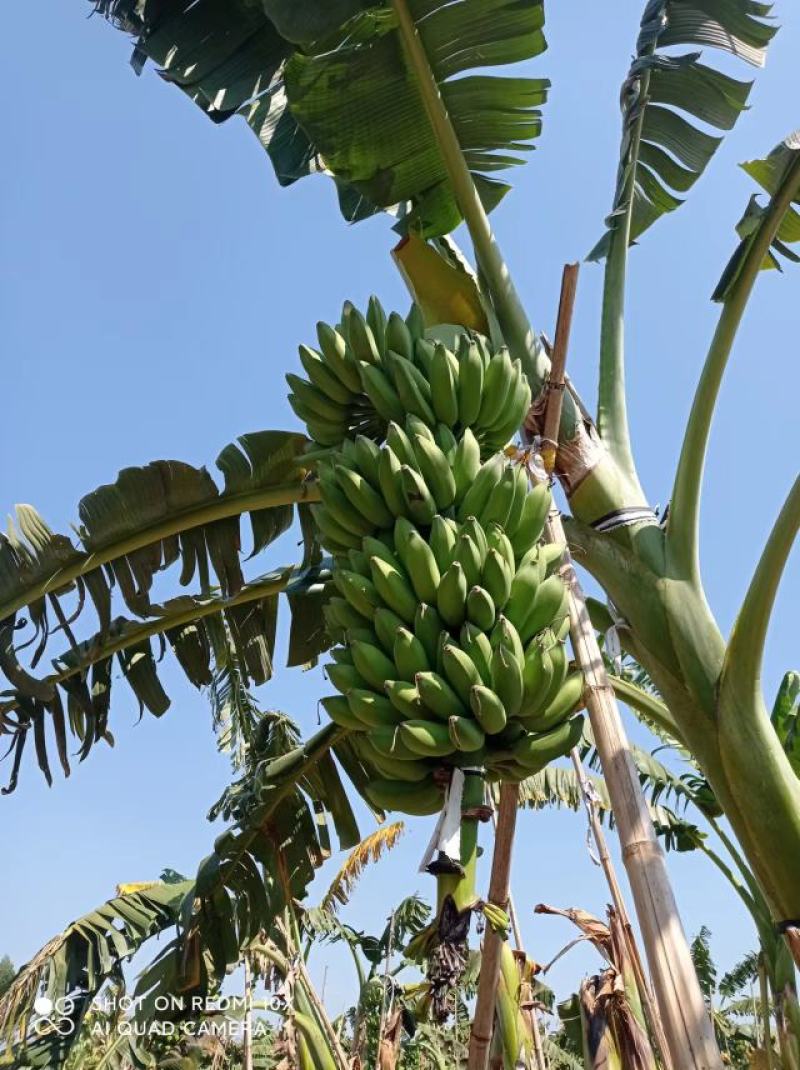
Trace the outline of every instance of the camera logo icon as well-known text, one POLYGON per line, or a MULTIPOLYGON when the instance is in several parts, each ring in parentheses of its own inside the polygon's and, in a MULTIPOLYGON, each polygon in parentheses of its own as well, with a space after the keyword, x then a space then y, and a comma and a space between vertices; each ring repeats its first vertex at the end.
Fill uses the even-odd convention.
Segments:
POLYGON ((35 999, 33 1006, 34 1011, 38 1017, 34 1027, 37 1034, 41 1036, 54 1032, 63 1037, 71 1035, 75 1027, 71 1016, 75 1010, 74 1000, 67 998, 60 998, 54 1001, 46 996, 40 996, 35 999))

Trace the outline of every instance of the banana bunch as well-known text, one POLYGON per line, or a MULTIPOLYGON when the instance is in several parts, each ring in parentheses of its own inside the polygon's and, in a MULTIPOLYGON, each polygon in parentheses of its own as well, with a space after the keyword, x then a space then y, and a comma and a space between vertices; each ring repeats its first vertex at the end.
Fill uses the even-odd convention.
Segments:
MULTIPOLYGON (((441 766, 483 766, 489 778, 521 780, 570 750, 580 738, 583 719, 572 717, 582 698, 582 674, 571 670, 566 649, 567 591, 557 571, 561 550, 540 542, 552 500, 548 486, 530 487, 524 459, 503 448, 522 420, 531 396, 521 371, 504 352, 490 356, 483 340, 463 336, 457 355, 427 342, 396 314, 387 318, 374 300, 365 319, 346 305, 343 332, 319 329, 323 351, 314 358, 332 374, 338 366, 325 358, 332 336, 345 364, 358 370, 364 393, 352 395, 321 438, 317 416, 306 420, 311 435, 329 448, 313 452, 322 503, 312 508, 321 539, 334 558, 332 593, 325 610, 327 628, 335 644, 326 673, 338 693, 321 700, 332 721, 353 731, 352 744, 376 775, 367 793, 374 805, 415 814, 435 813, 442 805, 441 766)), ((295 384, 294 405, 301 416, 308 411, 295 384)), ((324 376, 311 385, 321 392, 324 376)))
POLYGON ((323 449, 338 448, 344 440, 361 435, 375 439, 383 437, 389 423, 402 426, 410 414, 432 430, 441 425, 440 437, 470 428, 484 455, 503 447, 519 427, 530 404, 530 387, 519 363, 512 361, 506 349, 493 354, 485 338, 465 333, 460 336, 456 353, 425 337, 421 316, 415 306, 407 320, 393 312, 388 317, 376 297, 372 297, 365 317, 350 302, 345 303, 341 323, 336 327, 320 322, 317 327, 319 350, 301 344, 299 354, 307 379, 290 373, 286 378, 291 390, 289 400, 295 412, 307 425, 311 438, 323 449))
MULTIPOLYGON (((363 538, 361 547, 350 549, 334 570, 335 593, 324 610, 329 631, 339 641, 326 672, 339 694, 322 700, 331 720, 356 732, 353 745, 382 778, 371 783, 369 794, 374 804, 411 813, 434 813, 442 803, 434 772, 439 765, 483 765, 496 779, 524 779, 573 747, 581 736, 582 722, 571 717, 582 697, 582 674, 571 670, 565 645, 567 597, 562 578, 550 572, 557 561, 553 547, 535 544, 518 558, 501 524, 469 516, 462 522, 436 514, 426 535, 403 515, 396 519, 391 529, 363 538)), ((525 502, 544 514, 549 491, 542 487, 528 494, 525 502)))

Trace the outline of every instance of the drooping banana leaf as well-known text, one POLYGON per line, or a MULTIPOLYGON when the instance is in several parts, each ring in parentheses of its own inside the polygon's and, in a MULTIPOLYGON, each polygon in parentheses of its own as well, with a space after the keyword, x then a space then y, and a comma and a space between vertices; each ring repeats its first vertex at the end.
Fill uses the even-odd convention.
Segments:
POLYGON ((332 819, 343 848, 352 847, 361 838, 333 755, 345 741, 342 730, 331 724, 302 744, 293 725, 283 714, 267 713, 260 724, 252 774, 233 785, 209 816, 225 812, 234 824, 216 840, 211 854, 200 863, 195 880, 172 884, 140 885, 81 919, 44 947, 22 971, 0 1003, 0 1066, 59 1069, 81 1033, 77 1027, 65 1036, 42 1034, 34 1004, 42 981, 51 1000, 70 998, 77 1026, 96 992, 146 939, 174 927, 177 932, 139 977, 134 993, 136 1020, 143 1028, 156 1017, 180 1018, 192 1012, 192 999, 211 996, 246 948, 264 930, 269 931, 290 898, 302 899, 318 867, 329 852, 328 814, 332 819), (330 764, 324 777, 318 774, 321 763, 330 764))
MULTIPOLYGON (((740 165, 770 196, 773 202, 791 182, 798 192, 792 197, 761 266, 763 270, 775 269, 782 270, 781 258, 794 263, 800 262, 800 255, 789 246, 800 241, 800 212, 792 204, 800 205, 800 187, 797 182, 800 168, 800 129, 783 140, 764 158, 749 161, 740 165)), ((745 258, 759 228, 767 219, 770 208, 759 203, 757 195, 753 195, 735 229, 741 240, 725 269, 711 299, 723 303, 738 278, 745 258)))
POLYGON ((121 471, 115 483, 100 487, 80 501, 77 540, 53 532, 31 506, 17 506, 17 522, 0 541, 0 735, 10 735, 13 760, 10 788, 16 783, 23 751, 30 736, 41 771, 51 779, 47 739, 51 725, 61 766, 69 773, 68 735, 78 738, 82 760, 99 738, 108 738, 108 713, 115 660, 142 707, 159 716, 170 704, 158 677, 157 665, 169 644, 189 680, 198 687, 211 683, 211 665, 225 665, 226 629, 249 681, 262 684, 271 674, 279 591, 286 590, 292 611, 289 664, 311 662, 325 644, 321 626, 320 550, 306 505, 318 496, 301 458, 307 439, 295 433, 268 431, 245 435, 223 450, 216 461, 225 481, 221 491, 205 469, 167 460, 121 471), (249 515, 251 558, 290 528, 297 506, 305 549, 302 568, 244 580, 241 516, 249 515), (184 587, 197 578, 198 592, 155 602, 151 597, 154 581, 173 566, 172 575, 184 587), (52 637, 67 645, 52 662, 52 672, 43 672, 40 663, 52 637), (116 591, 136 619, 113 614, 116 591), (86 625, 96 618, 95 632, 86 637, 86 625))
POLYGON ((723 138, 708 131, 730 131, 746 105, 752 82, 743 82, 701 62, 701 48, 715 48, 755 66, 764 65, 767 47, 777 28, 768 21, 771 5, 753 0, 649 0, 642 17, 636 53, 621 92, 622 136, 617 182, 611 212, 606 221, 607 231, 590 255, 590 259, 600 260, 607 255, 611 234, 630 218, 628 241, 633 242, 661 216, 684 203, 679 195, 687 193, 705 169, 723 138), (675 47, 689 46, 693 51, 677 51, 675 47))
MULTIPOLYGON (((428 236, 447 233, 461 222, 438 147, 402 47, 392 4, 339 0, 335 3, 270 0, 255 5, 244 0, 144 0, 102 0, 94 6, 137 37, 134 65, 138 70, 147 57, 158 63, 163 77, 181 87, 217 123, 237 113, 244 116, 269 155, 279 182, 285 185, 313 172, 328 171, 336 180, 342 212, 351 222, 395 205, 411 211, 406 223, 428 236)), ((516 153, 527 148, 540 131, 540 106, 547 97, 548 80, 465 72, 532 58, 544 51, 542 0, 410 0, 408 5, 485 206, 491 209, 509 188, 489 175, 522 161, 516 153)))
POLYGON ((116 896, 95 910, 74 921, 60 934, 45 945, 29 963, 22 967, 0 1002, 0 1065, 50 1068, 62 1065, 79 1034, 83 1018, 101 987, 144 942, 178 923, 183 899, 193 888, 193 881, 185 880, 172 883, 156 882, 137 891, 116 896))
POLYGON ((159 615, 143 622, 119 616, 106 629, 81 642, 53 660, 54 673, 42 678, 24 677, 14 672, 15 686, 0 702, 0 736, 10 736, 14 759, 10 782, 3 794, 14 790, 28 737, 33 734, 37 762, 48 783, 53 782, 46 741, 51 727, 63 773, 69 776, 68 735, 78 739, 80 760, 84 759, 98 740, 113 741, 108 725, 115 662, 143 710, 161 717, 171 703, 159 677, 159 665, 168 645, 189 682, 198 688, 212 685, 216 673, 224 673, 233 660, 245 686, 263 684, 272 677, 280 593, 286 595, 292 612, 288 666, 309 663, 330 644, 322 626, 320 606, 329 572, 318 567, 281 569, 244 584, 235 596, 217 594, 175 597, 159 605, 159 615))

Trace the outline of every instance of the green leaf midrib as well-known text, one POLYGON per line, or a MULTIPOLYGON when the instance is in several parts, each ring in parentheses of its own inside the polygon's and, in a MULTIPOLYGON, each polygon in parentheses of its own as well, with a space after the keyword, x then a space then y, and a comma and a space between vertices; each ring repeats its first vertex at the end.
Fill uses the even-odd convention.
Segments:
MULTIPOLYGON (((105 644, 93 647, 88 655, 61 671, 47 677, 41 682, 56 685, 84 672, 94 665, 154 636, 243 604, 254 601, 285 591, 303 570, 298 566, 290 566, 282 570, 276 570, 266 577, 249 582, 236 595, 200 600, 203 596, 193 596, 199 600, 190 607, 182 608, 171 615, 159 616, 110 639, 105 644)), ((0 705, 0 715, 17 708, 18 703, 13 700, 0 705)), ((92 645, 92 638, 87 642, 92 645)))
POLYGON ((87 554, 75 563, 58 570, 47 579, 31 584, 15 598, 0 606, 0 620, 5 620, 26 606, 48 594, 56 592, 88 573, 112 561, 186 531, 223 519, 272 507, 319 500, 319 492, 314 483, 291 482, 272 486, 259 491, 224 495, 197 508, 189 509, 126 537, 99 550, 87 554))

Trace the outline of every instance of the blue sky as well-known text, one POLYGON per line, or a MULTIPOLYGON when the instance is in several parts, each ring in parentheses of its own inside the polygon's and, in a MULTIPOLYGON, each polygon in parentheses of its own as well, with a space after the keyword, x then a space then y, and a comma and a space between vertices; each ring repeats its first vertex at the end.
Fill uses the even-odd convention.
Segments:
MULTIPOLYGON (((218 128, 149 69, 138 80, 128 65, 131 44, 77 1, 11 5, 0 49, 10 95, 0 185, 0 316, 5 388, 0 435, 0 503, 32 502, 56 530, 69 530, 79 498, 129 465, 168 457, 211 466, 221 447, 245 431, 297 425, 285 399, 284 370, 295 368, 297 343, 312 342, 316 320, 335 320, 345 298, 363 306, 374 291, 389 308, 407 309, 408 299, 388 254, 394 240, 385 217, 347 228, 338 215, 331 183, 319 177, 280 191, 257 141, 238 120, 218 128)), ((137 725, 134 699, 119 685, 113 715, 116 750, 97 749, 71 779, 48 788, 29 764, 15 795, 0 800, 4 879, 0 888, 0 950, 21 964, 68 921, 112 895, 117 882, 153 878, 165 865, 191 874, 218 832, 203 816, 226 782, 227 761, 215 753, 207 701, 167 666, 165 678, 174 706, 160 722, 147 716, 137 725)), ((761 155, 797 125, 799 10, 785 0, 776 7, 781 30, 753 93, 752 103, 685 207, 656 226, 631 256, 627 349, 632 432, 641 476, 653 504, 667 500, 687 409, 717 313, 708 298, 735 243, 733 230, 753 187, 736 162, 761 155)), ((599 236, 613 190, 618 140, 617 95, 635 39, 641 4, 627 1, 616 5, 553 4, 548 14, 549 50, 534 66, 554 81, 541 141, 493 222, 534 324, 552 333, 561 265, 584 255, 599 236)), ((800 274, 762 275, 723 387, 705 479, 702 557, 709 598, 724 631, 730 627, 762 545, 796 470, 796 339, 800 330, 800 274)), ((542 812, 520 819, 513 882, 529 954, 545 962, 573 935, 565 922, 531 916, 536 901, 602 912, 607 897, 600 873, 587 857, 581 816, 542 812)), ((687 931, 709 925, 718 962, 726 968, 755 943, 749 922, 733 895, 705 860, 671 856, 670 867, 687 931)), ((430 895, 432 880, 414 872, 430 831, 430 820, 412 818, 402 846, 364 878, 347 919, 370 930, 381 927, 394 899, 415 889, 430 895)), ((582 270, 569 370, 586 399, 593 398, 601 271, 588 264, 582 270)), ((764 671, 769 703, 783 671, 795 666, 800 585, 796 557, 782 585, 764 671)), ((260 695, 264 705, 286 709, 311 732, 323 683, 320 674, 282 670, 260 695)), ((318 976, 327 962, 332 1010, 337 1011, 351 990, 344 958, 327 952, 316 960, 318 976)), ((580 948, 555 967, 551 980, 565 997, 596 959, 580 948)), ((292 559, 292 538, 266 552, 258 572, 292 559)))

